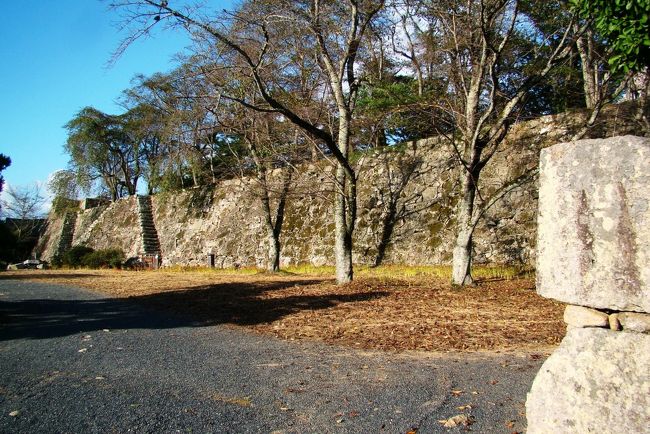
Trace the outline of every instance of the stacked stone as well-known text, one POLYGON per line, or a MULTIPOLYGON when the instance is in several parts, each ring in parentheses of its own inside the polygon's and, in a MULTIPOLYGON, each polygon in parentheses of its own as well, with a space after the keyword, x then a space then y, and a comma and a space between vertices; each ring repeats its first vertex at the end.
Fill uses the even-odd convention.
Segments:
POLYGON ((568 332, 560 346, 542 366, 534 382, 526 404, 529 433, 647 433, 650 420, 650 139, 625 136, 610 139, 581 141, 556 145, 541 151, 538 231, 537 290, 541 295, 567 303, 564 317, 568 332))
POLYGON ((564 319, 568 328, 585 328, 589 327, 606 328, 616 331, 623 331, 650 334, 650 314, 634 312, 611 312, 574 305, 568 305, 565 310, 564 319))

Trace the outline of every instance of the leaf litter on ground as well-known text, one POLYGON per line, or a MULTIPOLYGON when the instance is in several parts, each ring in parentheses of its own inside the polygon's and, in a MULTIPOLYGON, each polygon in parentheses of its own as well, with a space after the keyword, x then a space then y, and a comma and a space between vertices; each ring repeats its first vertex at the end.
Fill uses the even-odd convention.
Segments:
MULTIPOLYGON (((337 285, 329 276, 260 274, 244 275, 187 271, 51 270, 5 272, 1 278, 17 278, 78 286, 98 291, 115 298, 128 298, 155 308, 190 316, 205 325, 222 324, 288 340, 312 340, 364 349, 396 351, 502 351, 515 350, 548 352, 560 342, 565 332, 562 304, 539 296, 534 290, 534 282, 531 278, 483 282, 459 290, 452 287, 446 279, 430 276, 394 279, 363 277, 345 285, 337 285)), ((531 359, 542 356, 535 354, 531 359)))

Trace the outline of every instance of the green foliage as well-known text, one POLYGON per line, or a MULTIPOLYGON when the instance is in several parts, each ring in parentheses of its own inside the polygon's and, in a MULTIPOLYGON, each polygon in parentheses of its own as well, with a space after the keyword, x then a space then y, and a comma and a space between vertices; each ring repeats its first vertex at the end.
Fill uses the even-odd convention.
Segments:
POLYGON ((61 216, 65 215, 66 211, 71 211, 75 212, 79 210, 79 202, 75 200, 60 196, 55 196, 52 202, 52 210, 56 215, 61 216))
POLYGON ((7 156, 3 154, 0 153, 0 193, 1 192, 3 188, 4 180, 3 176, 1 174, 2 171, 9 167, 11 163, 11 159, 7 156))
POLYGON ((372 87, 366 87, 362 89, 357 105, 361 110, 368 111, 380 112, 389 110, 401 105, 412 104, 418 100, 417 92, 414 81, 401 80, 385 83, 372 87))
POLYGON ((81 245, 73 247, 56 260, 53 260, 53 265, 74 268, 84 267, 97 269, 98 268, 121 268, 125 258, 124 253, 119 249, 114 248, 108 249, 95 250, 86 246, 81 245))
POLYGON ((55 213, 62 216, 66 211, 78 209, 78 203, 77 201, 81 187, 76 175, 72 170, 59 170, 54 173, 48 183, 48 189, 54 197, 52 204, 52 208, 55 213))
MULTIPOLYGON (((121 115, 110 115, 91 107, 85 107, 80 111, 64 126, 68 131, 68 137, 65 148, 70 157, 70 167, 76 178, 77 185, 86 191, 90 190, 95 182, 100 182, 103 189, 108 192, 112 200, 116 200, 123 196, 136 194, 138 181, 142 175, 142 160, 145 153, 144 147, 149 137, 148 132, 152 122, 146 110, 141 110, 137 107, 121 115)), ((67 189, 69 185, 62 181, 63 190, 67 189)), ((67 180, 65 175, 63 181, 67 180)))
POLYGON ((105 249, 99 250, 84 255, 81 260, 81 264, 86 267, 95 269, 100 268, 120 268, 125 258, 124 253, 119 249, 105 249))
POLYGON ((64 253, 61 258, 61 265, 66 267, 77 268, 83 266, 83 258, 87 255, 94 252, 94 249, 83 245, 79 245, 73 247, 64 253))
POLYGON ((606 38, 614 53, 609 60, 610 66, 615 70, 622 70, 626 72, 631 70, 638 71, 650 65, 650 0, 570 0, 571 7, 584 18, 593 19, 594 26, 601 35, 606 38))

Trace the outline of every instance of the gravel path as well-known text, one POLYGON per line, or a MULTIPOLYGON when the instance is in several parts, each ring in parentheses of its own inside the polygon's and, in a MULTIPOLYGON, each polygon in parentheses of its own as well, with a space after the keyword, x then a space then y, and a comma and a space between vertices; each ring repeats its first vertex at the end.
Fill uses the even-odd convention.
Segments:
POLYGON ((415 430, 419 433, 446 432, 514 433, 525 429, 524 400, 543 357, 533 355, 455 354, 451 355, 395 354, 363 351, 304 342, 287 342, 222 326, 201 327, 184 318, 170 318, 125 300, 109 299, 82 289, 17 281, 0 281, 0 433, 214 432, 227 433, 404 433, 415 430), (438 421, 463 413, 475 421, 472 425, 446 428, 438 421))

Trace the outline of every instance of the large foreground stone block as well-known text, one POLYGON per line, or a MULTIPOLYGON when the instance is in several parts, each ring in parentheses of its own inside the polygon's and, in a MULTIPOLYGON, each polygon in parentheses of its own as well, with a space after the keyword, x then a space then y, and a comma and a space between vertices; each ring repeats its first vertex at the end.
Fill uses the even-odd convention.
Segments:
POLYGON ((534 381, 526 403, 528 434, 597 433, 646 433, 650 422, 650 335, 593 329, 571 329, 558 348, 542 366, 534 381))
POLYGON ((573 304, 615 310, 650 312, 650 156, 650 139, 631 136, 624 136, 609 139, 587 140, 559 144, 542 150, 540 158, 540 180, 538 230, 537 291, 543 296, 573 304))

